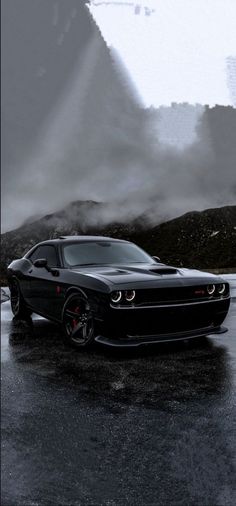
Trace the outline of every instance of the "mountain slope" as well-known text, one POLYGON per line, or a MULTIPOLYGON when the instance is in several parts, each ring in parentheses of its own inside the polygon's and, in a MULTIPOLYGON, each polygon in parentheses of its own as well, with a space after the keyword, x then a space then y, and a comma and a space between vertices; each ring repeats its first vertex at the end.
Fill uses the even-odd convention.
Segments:
POLYGON ((205 269, 222 268, 236 268, 236 206, 230 206, 197 212, 190 212, 180 217, 155 226, 148 224, 145 215, 135 219, 131 219, 124 223, 118 223, 114 221, 106 225, 99 225, 97 217, 107 213, 107 209, 105 204, 89 201, 84 202, 75 202, 61 211, 44 217, 36 221, 24 225, 17 229, 2 235, 2 254, 0 266, 0 274, 3 282, 5 281, 6 267, 12 259, 20 257, 37 242, 62 235, 89 234, 95 234, 104 235, 127 239, 135 242, 145 249, 151 254, 160 256, 162 261, 179 266, 193 267, 205 269), (89 220, 93 225, 85 225, 89 220))

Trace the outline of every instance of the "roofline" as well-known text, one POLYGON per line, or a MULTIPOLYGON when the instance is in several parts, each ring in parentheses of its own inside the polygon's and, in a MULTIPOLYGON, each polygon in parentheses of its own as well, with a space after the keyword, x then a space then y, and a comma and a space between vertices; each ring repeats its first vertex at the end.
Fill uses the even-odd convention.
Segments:
POLYGON ((124 239, 113 238, 104 236, 97 236, 81 235, 79 236, 59 236, 58 238, 48 239, 44 241, 40 241, 39 243, 35 243, 26 253, 24 257, 28 255, 32 250, 39 246, 49 244, 55 245, 56 244, 74 243, 79 242, 77 243, 88 242, 104 241, 121 242, 131 242, 124 239))
POLYGON ((63 240, 76 240, 80 241, 89 240, 102 240, 119 241, 123 239, 118 239, 106 236, 92 235, 71 235, 67 236, 60 236, 56 239, 63 240))

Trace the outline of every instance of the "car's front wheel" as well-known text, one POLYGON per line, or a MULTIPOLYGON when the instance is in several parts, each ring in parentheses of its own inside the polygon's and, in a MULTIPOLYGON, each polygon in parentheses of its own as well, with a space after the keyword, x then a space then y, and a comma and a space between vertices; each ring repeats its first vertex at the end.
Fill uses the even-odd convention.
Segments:
POLYGON ((13 279, 10 285, 10 299, 12 312, 14 316, 14 317, 19 318, 25 319, 29 318, 32 313, 31 312, 27 307, 22 296, 19 285, 17 280, 13 279))
POLYGON ((73 294, 68 297, 65 303, 63 310, 62 318, 63 322, 63 328, 66 342, 73 346, 78 348, 87 347, 94 341, 94 321, 91 310, 88 300, 78 294, 73 294))

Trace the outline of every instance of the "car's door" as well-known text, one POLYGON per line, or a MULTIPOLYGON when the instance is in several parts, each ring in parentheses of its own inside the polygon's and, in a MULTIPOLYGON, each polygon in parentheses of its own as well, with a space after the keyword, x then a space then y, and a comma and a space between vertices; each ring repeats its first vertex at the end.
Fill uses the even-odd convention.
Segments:
POLYGON ((57 247, 53 245, 39 245, 28 258, 31 263, 31 267, 28 272, 27 293, 26 300, 33 310, 47 316, 57 318, 60 313, 58 291, 57 285, 59 281, 59 277, 56 277, 44 267, 35 267, 34 262, 39 259, 46 259, 48 268, 58 268, 58 272, 60 273, 57 247))

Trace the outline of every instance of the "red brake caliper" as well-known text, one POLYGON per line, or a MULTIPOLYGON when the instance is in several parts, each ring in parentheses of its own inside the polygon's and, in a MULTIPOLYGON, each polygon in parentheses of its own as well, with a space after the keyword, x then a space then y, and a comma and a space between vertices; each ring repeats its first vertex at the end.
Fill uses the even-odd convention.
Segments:
MULTIPOLYGON (((77 326, 78 322, 78 320, 77 319, 73 319, 73 328, 75 328, 77 326)), ((80 312, 80 308, 78 305, 74 310, 74 312, 79 314, 80 312)))

